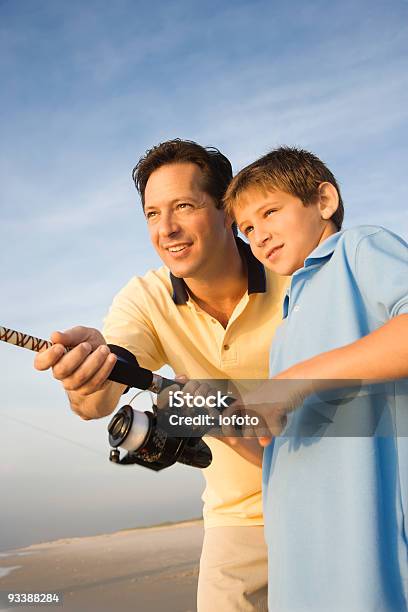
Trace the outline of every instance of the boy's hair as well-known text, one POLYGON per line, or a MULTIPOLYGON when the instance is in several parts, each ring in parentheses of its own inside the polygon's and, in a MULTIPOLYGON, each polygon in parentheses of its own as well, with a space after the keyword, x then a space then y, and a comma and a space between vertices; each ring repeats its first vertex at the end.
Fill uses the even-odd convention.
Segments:
POLYGON ((145 205, 145 191, 147 182, 151 174, 159 168, 167 164, 182 163, 194 163, 202 170, 204 181, 203 188, 214 200, 217 208, 221 208, 223 204, 223 197, 232 177, 232 167, 230 161, 217 149, 213 147, 203 147, 197 143, 189 140, 182 140, 177 138, 159 144, 146 152, 140 159, 132 172, 132 178, 141 197, 143 209, 145 205))
POLYGON ((227 190, 224 197, 224 205, 227 212, 233 216, 233 207, 237 205, 241 194, 250 187, 259 187, 266 190, 281 190, 299 198, 305 206, 317 202, 319 185, 323 182, 329 182, 336 188, 339 198, 339 205, 337 210, 331 218, 337 229, 341 229, 344 216, 344 208, 339 186, 333 174, 320 159, 309 151, 292 147, 282 146, 270 152, 244 168, 234 177, 227 190))

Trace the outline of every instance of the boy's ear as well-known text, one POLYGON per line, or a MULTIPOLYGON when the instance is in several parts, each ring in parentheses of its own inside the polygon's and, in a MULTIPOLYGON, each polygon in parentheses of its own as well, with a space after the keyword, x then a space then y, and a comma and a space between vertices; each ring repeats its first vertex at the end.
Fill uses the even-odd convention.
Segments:
POLYGON ((318 186, 319 197, 318 204, 321 216, 321 218, 325 220, 329 220, 333 216, 337 209, 339 205, 339 195, 337 190, 334 185, 328 182, 323 182, 318 186))
POLYGON ((224 221, 225 227, 230 228, 234 222, 234 220, 232 216, 224 210, 224 221))

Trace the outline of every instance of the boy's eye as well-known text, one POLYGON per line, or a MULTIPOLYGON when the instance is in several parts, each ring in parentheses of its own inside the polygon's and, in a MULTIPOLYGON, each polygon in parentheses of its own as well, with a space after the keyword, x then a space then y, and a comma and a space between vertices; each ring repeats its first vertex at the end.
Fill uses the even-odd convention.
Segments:
POLYGON ((269 215, 273 213, 276 212, 277 209, 269 209, 265 212, 265 216, 271 216, 269 215))
POLYGON ((246 237, 253 229, 253 226, 248 226, 243 229, 243 233, 246 237))

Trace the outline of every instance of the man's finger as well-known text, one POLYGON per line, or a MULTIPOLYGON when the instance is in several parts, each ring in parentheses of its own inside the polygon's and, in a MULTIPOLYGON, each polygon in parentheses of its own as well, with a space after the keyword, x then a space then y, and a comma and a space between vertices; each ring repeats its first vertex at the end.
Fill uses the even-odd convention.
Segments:
POLYGON ((97 329, 81 326, 77 326, 64 331, 65 332, 56 331, 51 334, 51 342, 63 344, 66 347, 74 347, 84 342, 88 342, 94 351, 99 345, 106 343, 101 333, 97 329))
POLYGON ((180 390, 180 389, 179 385, 175 384, 177 385, 172 385, 167 387, 162 391, 161 391, 157 397, 157 402, 156 402, 158 410, 159 409, 165 409, 168 407, 169 403, 169 398, 170 392, 174 393, 175 391, 180 390))
POLYGON ((107 381, 110 374, 118 358, 112 352, 106 359, 102 366, 97 369, 96 373, 85 383, 87 384, 82 385, 80 390, 82 395, 86 396, 100 390, 104 386, 107 381))
POLYGON ((187 380, 189 380, 187 376, 183 374, 182 374, 175 376, 175 381, 179 382, 184 385, 189 381, 187 380))
POLYGON ((195 395, 196 391, 199 389, 200 385, 199 381, 193 380, 189 380, 184 386, 182 390, 184 394, 185 393, 189 393, 193 395, 195 395))
POLYGON ((64 356, 65 352, 65 348, 62 344, 57 344, 40 353, 36 354, 34 362, 34 367, 40 371, 44 371, 56 365, 60 359, 64 356))
MULTIPOLYGON (((83 388, 105 364, 111 355, 108 347, 102 346, 90 353, 87 353, 89 345, 85 344, 85 349, 83 343, 67 354, 66 358, 71 357, 71 352, 78 355, 76 362, 72 361, 70 364, 64 365, 64 370, 62 376, 61 373, 63 359, 54 369, 54 376, 58 379, 62 381, 64 388, 68 391, 77 391, 83 388), (75 367, 75 363, 77 363, 80 359, 79 366, 75 367), (71 368, 71 373, 68 372, 71 368)), ((116 360, 110 359, 110 363, 114 364, 116 360)))
POLYGON ((240 416, 243 412, 245 410, 243 406, 238 400, 222 411, 222 434, 227 438, 232 438, 237 437, 237 430, 236 430, 231 417, 234 415, 240 416))
POLYGON ((54 378, 62 381, 70 376, 82 365, 85 360, 91 353, 92 349, 89 343, 82 343, 73 349, 65 354, 56 364, 53 368, 53 372, 54 378))

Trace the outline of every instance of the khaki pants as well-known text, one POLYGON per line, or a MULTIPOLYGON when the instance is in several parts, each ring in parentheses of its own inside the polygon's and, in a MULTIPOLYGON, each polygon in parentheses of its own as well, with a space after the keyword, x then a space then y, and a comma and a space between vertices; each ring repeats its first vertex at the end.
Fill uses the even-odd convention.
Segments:
POLYGON ((268 580, 267 563, 267 552, 262 525, 251 527, 213 527, 205 530, 200 566, 197 601, 198 612, 267 612, 267 584, 268 580))

